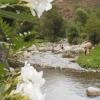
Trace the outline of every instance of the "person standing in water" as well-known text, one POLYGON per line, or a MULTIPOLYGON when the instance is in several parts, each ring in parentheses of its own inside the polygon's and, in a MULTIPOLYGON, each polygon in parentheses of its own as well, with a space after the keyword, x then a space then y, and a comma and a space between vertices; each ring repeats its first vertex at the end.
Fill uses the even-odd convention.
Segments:
POLYGON ((63 44, 60 44, 60 47, 63 51, 64 49, 64 48, 63 44))

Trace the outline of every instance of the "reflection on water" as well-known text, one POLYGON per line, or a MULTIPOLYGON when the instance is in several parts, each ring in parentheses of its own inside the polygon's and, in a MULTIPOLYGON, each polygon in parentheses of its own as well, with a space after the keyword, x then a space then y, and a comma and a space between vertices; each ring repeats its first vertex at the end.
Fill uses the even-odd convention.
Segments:
POLYGON ((44 89, 46 93, 46 97, 45 100, 100 100, 100 97, 90 98, 86 96, 86 90, 88 86, 95 86, 100 87, 100 73, 86 72, 74 72, 67 70, 62 70, 62 71, 50 69, 45 69, 44 72, 44 76, 46 80, 46 83, 43 89, 43 91, 44 89))

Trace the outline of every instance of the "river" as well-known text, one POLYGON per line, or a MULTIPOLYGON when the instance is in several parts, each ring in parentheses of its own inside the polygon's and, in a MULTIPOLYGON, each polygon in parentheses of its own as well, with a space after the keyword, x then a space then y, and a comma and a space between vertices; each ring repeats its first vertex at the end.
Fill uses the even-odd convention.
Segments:
POLYGON ((100 100, 100 96, 98 97, 88 97, 86 94, 86 89, 91 86, 100 88, 100 73, 98 72, 93 72, 87 71, 79 66, 77 63, 74 63, 69 61, 65 58, 63 58, 60 56, 56 54, 54 54, 50 52, 37 52, 39 53, 34 53, 29 57, 27 58, 23 57, 23 62, 27 61, 26 60, 32 64, 47 66, 49 66, 43 69, 42 68, 44 75, 45 80, 46 78, 46 83, 43 88, 44 93, 46 93, 46 95, 45 100, 100 100))
POLYGON ((46 84, 44 85, 43 89, 46 94, 45 100, 100 100, 100 97, 89 97, 86 95, 86 91, 87 87, 92 86, 100 87, 100 73, 88 72, 75 71, 67 70, 61 70, 55 69, 57 70, 51 69, 45 69, 43 70, 44 72, 44 76, 46 80, 46 84))

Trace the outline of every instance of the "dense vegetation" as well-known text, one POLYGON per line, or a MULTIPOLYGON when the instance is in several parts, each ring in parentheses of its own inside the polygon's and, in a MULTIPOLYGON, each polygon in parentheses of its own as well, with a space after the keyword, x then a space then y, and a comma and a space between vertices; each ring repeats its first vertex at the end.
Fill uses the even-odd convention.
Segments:
POLYGON ((71 22, 68 22, 67 28, 68 26, 67 31, 66 35, 67 33, 68 35, 68 39, 70 43, 77 43, 81 42, 85 40, 89 40, 90 41, 94 44, 96 44, 100 42, 100 32, 99 34, 100 30, 100 19, 99 21, 100 14, 99 16, 98 11, 88 10, 86 10, 82 8, 77 8, 75 13, 75 17, 74 20, 69 21, 71 22))
MULTIPOLYGON (((38 42, 47 41, 53 42, 58 41, 63 38, 68 38, 69 43, 72 44, 77 44, 81 43, 86 40, 86 41, 88 40, 92 42, 94 44, 98 44, 100 41, 100 19, 99 21, 100 15, 100 8, 98 7, 94 7, 90 8, 78 5, 79 4, 72 3, 74 8, 74 12, 72 17, 68 20, 64 19, 63 15, 59 12, 59 4, 56 3, 58 2, 54 2, 53 7, 53 9, 48 12, 43 14, 43 15, 40 19, 36 19, 38 18, 32 16, 30 12, 27 8, 17 4, 15 4, 19 2, 19 0, 15 1, 17 0, 1 0, 0 3, 1 5, 10 2, 11 5, 8 6, 3 8, 2 6, 0 9, 0 41, 5 42, 6 44, 6 46, 5 46, 7 50, 4 52, 9 52, 9 50, 15 51, 21 48, 30 46, 31 45, 34 43, 38 42), (9 46, 7 44, 8 42, 9 46)), ((9 53, 6 53, 8 54, 4 56, 9 56, 9 53)), ((65 2, 64 0, 63 2, 65 2)), ((1 64, 2 66, 2 63, 1 64)), ((7 65, 8 67, 8 64, 7 65)))
MULTIPOLYGON (((0 76, 1 78, 10 73, 8 67, 10 66, 8 60, 10 53, 14 53, 18 50, 30 46, 34 43, 39 43, 45 41, 55 42, 61 40, 59 39, 68 38, 69 44, 78 44, 88 40, 92 42, 94 44, 99 44, 100 42, 100 8, 98 7, 92 7, 90 8, 78 5, 78 4, 75 3, 81 0, 71 0, 73 8, 72 13, 72 15, 69 8, 67 11, 68 14, 66 16, 62 14, 62 12, 66 12, 65 10, 60 12, 59 7, 60 9, 60 5, 55 2, 53 4, 53 9, 43 14, 43 16, 39 19, 35 17, 32 16, 29 10, 25 7, 20 6, 15 4, 18 3, 19 0, 0 0, 0 7, 2 3, 3 4, 10 3, 11 5, 4 8, 1 7, 0 10, 0 52, 1 54, 3 50, 4 55, 2 58, 0 53, 0 76), (6 71, 5 69, 6 67, 6 71)), ((88 68, 86 67, 100 68, 100 55, 99 50, 100 52, 100 47, 96 47, 91 53, 85 56, 84 54, 80 54, 79 57, 78 61, 82 66, 88 68)), ((15 98, 13 99, 8 99, 11 97, 7 97, 7 99, 6 98, 2 100, 17 100, 15 98)), ((8 78, 7 76, 8 80, 4 82, 5 81, 1 79, 0 81, 2 81, 6 84, 7 81, 12 81, 8 78)), ((65 3, 65 6, 62 6, 64 10, 67 5, 67 3, 65 3)), ((12 86, 9 86, 9 87, 7 90, 12 86)))
MULTIPOLYGON (((5 46, 7 50, 5 51, 8 52, 9 52, 9 50, 15 51, 21 48, 30 46, 31 45, 34 43, 39 42, 48 41, 53 42, 58 41, 63 38, 68 38, 69 43, 72 44, 77 44, 81 43, 86 40, 86 41, 88 40, 92 42, 94 44, 98 44, 100 41, 100 19, 99 21, 100 15, 100 8, 98 7, 94 7, 90 8, 82 6, 78 6, 79 5, 78 4, 72 3, 74 8, 74 12, 72 17, 68 20, 64 19, 64 17, 59 11, 59 4, 56 3, 58 2, 54 2, 53 7, 53 9, 48 12, 43 14, 43 15, 40 19, 36 19, 38 18, 32 16, 29 10, 25 7, 21 6, 17 4, 19 0, 15 1, 17 0, 11 1, 13 0, 1 0, 0 3, 3 4, 10 2, 11 5, 8 6, 3 8, 1 6, 0 11, 0 41, 7 43, 9 43, 9 46, 5 46), (75 7, 76 5, 77 5, 77 7, 75 7), (13 8, 12 6, 13 4, 13 8)), ((10 56, 8 54, 4 56, 10 56)), ((64 0, 63 2, 65 2, 64 0)), ((2 63, 1 64, 2 66, 2 63)), ((8 64, 7 65, 8 67, 8 64)))

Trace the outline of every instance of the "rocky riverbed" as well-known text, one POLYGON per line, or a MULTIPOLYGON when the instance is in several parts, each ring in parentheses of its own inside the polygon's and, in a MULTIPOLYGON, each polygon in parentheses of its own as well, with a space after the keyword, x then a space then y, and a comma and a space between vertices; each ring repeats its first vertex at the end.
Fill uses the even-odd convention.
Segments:
POLYGON ((17 52, 14 56, 15 60, 15 61, 14 60, 14 59, 12 59, 14 63, 15 62, 16 62, 25 63, 23 62, 27 61, 33 65, 37 65, 45 68, 62 68, 60 69, 65 68, 79 70, 83 70, 83 68, 82 68, 76 63, 75 62, 77 59, 77 55, 79 52, 83 52, 84 50, 82 46, 83 45, 70 45, 65 41, 64 40, 62 44, 62 42, 56 43, 42 43, 38 45, 33 45, 30 47, 22 51, 17 52), (63 45, 64 48, 62 50, 60 46, 61 45, 63 45), (52 53, 52 49, 53 47, 54 51, 52 53))

